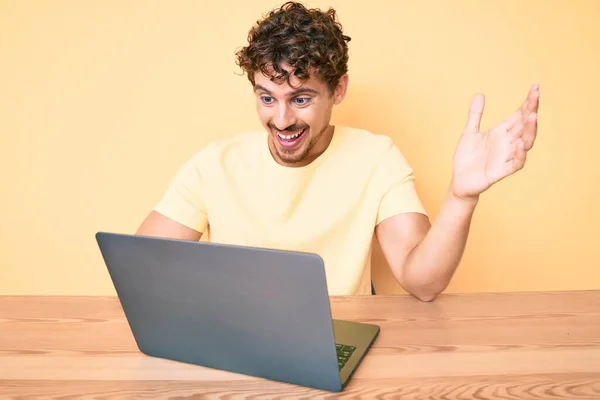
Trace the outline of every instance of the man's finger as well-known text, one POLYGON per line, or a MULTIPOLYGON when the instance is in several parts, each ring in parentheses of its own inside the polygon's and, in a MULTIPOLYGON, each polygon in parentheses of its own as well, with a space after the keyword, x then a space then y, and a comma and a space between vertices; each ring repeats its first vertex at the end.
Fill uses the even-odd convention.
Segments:
POLYGON ((528 111, 527 110, 529 102, 529 93, 527 97, 522 104, 519 109, 520 112, 524 114, 528 111))
POLYGON ((527 113, 537 112, 539 103, 539 85, 535 83, 530 89, 528 93, 527 97, 519 109, 523 114, 529 114, 527 113))
POLYGON ((483 94, 477 94, 473 99, 470 106, 467 123, 465 129, 466 132, 470 132, 472 133, 479 132, 480 127, 480 123, 483 111, 485 102, 485 98, 483 94))
POLYGON ((525 144, 523 140, 521 139, 516 142, 515 157, 513 160, 513 167, 515 171, 518 170, 522 169, 525 163, 527 154, 525 148, 525 144))
POLYGON ((515 124, 509 129, 509 138, 510 143, 511 143, 523 136, 523 135, 525 124, 523 123, 521 118, 519 118, 515 124))
POLYGON ((512 146, 512 150, 508 155, 506 159, 504 164, 505 168, 505 174, 509 175, 523 168, 525 163, 527 154, 526 155, 525 145, 522 139, 518 139, 512 146))
POLYGON ((537 113, 533 113, 529 115, 528 121, 525 124, 523 128, 523 134, 522 136, 524 141, 525 147, 526 152, 531 149, 535 141, 537 134, 537 113))
POLYGON ((520 111, 515 111, 506 118, 505 120, 498 124, 498 127, 502 130, 507 131, 511 131, 517 124, 517 131, 519 130, 518 126, 522 117, 520 111))

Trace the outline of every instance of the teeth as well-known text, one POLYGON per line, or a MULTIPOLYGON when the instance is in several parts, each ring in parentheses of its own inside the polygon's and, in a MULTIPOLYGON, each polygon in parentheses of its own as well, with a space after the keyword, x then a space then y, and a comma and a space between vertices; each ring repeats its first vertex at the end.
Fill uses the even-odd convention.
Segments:
POLYGON ((286 140, 291 140, 296 138, 304 131, 301 131, 297 133, 292 135, 284 135, 280 133, 278 133, 278 136, 283 139, 286 140))

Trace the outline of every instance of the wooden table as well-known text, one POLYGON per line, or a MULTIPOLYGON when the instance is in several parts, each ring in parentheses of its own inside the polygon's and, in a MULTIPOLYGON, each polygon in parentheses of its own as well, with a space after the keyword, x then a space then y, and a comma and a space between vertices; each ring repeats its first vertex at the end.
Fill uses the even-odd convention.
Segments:
POLYGON ((115 298, 95 297, 0 297, 0 398, 53 398, 73 396, 108 399, 135 398, 337 398, 468 399, 600 399, 600 291, 517 294, 443 295, 432 303, 423 303, 406 296, 332 297, 332 311, 335 318, 377 323, 381 326, 381 334, 343 393, 336 394, 145 356, 138 352, 119 303, 115 298))

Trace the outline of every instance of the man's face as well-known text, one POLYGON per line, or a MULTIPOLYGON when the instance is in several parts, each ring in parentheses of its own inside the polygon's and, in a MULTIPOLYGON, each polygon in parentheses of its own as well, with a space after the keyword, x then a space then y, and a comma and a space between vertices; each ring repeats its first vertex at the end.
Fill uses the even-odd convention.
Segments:
MULTIPOLYGON (((329 125, 333 106, 341 101, 345 95, 348 79, 346 74, 341 78, 338 86, 332 94, 327 85, 314 76, 302 84, 300 79, 293 75, 290 79, 291 86, 287 81, 280 84, 273 82, 259 71, 254 74, 255 84, 254 88, 257 99, 257 109, 260 121, 269 134, 268 143, 270 151, 277 162, 283 165, 300 167, 309 164, 327 148, 333 132, 333 127, 329 125)), ((283 64, 283 68, 290 72, 291 66, 283 64)))

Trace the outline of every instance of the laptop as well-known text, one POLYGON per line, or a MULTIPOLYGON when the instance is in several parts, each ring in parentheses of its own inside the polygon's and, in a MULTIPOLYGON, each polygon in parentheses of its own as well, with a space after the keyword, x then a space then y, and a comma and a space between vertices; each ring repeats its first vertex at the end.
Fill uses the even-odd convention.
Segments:
POLYGON ((381 330, 377 325, 332 319, 323 260, 318 254, 103 232, 97 232, 96 239, 118 297, 139 350, 145 355, 334 392, 342 392, 381 330))

